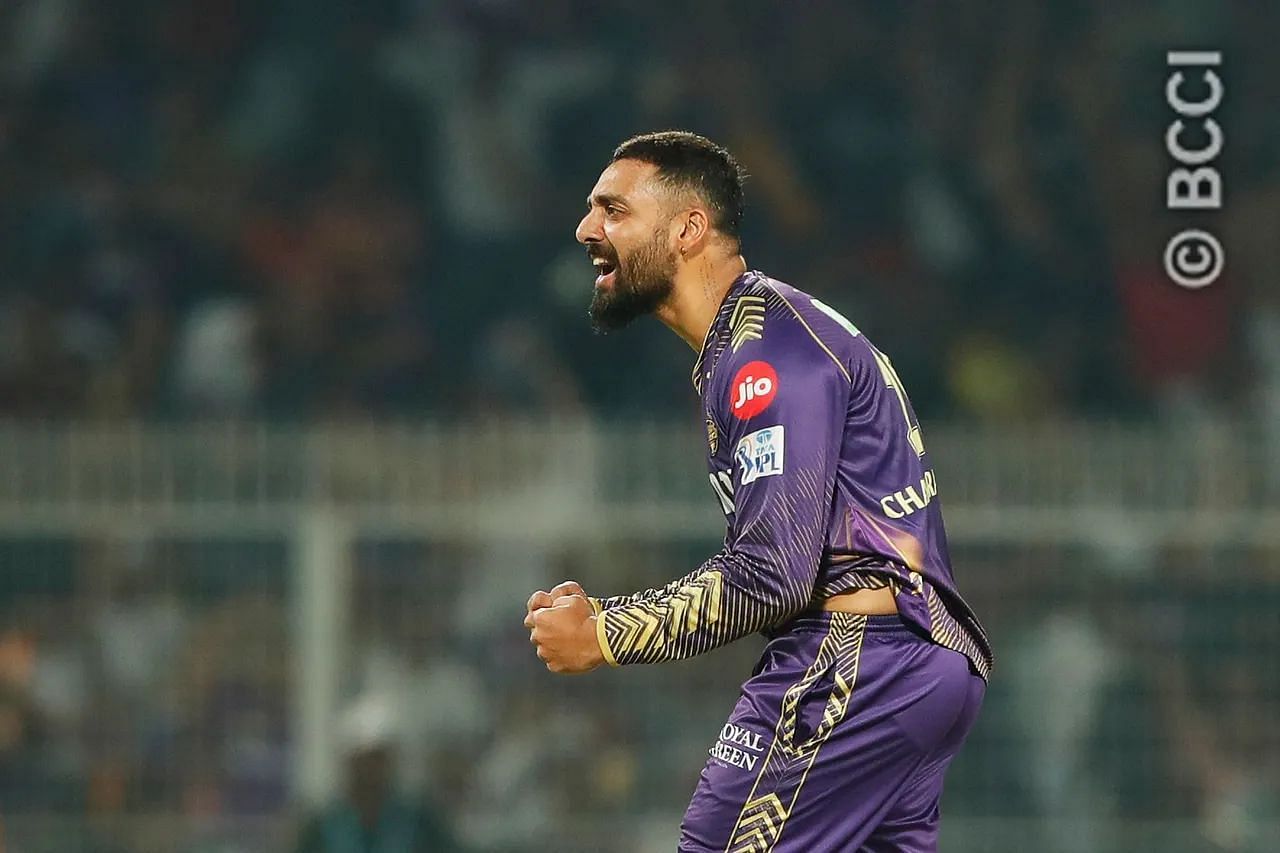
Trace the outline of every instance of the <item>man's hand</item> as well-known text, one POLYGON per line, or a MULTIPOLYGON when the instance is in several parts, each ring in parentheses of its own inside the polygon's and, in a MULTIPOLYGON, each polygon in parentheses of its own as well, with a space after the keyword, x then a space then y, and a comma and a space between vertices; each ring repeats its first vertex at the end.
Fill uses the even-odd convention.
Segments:
POLYGON ((530 631, 530 642, 535 646, 538 656, 550 671, 565 674, 586 673, 605 662, 596 635, 596 619, 593 608, 584 594, 576 593, 552 598, 549 605, 540 604, 551 594, 539 591, 529 599, 529 609, 524 624, 530 631))
POLYGON ((558 584, 549 592, 539 590, 532 594, 527 603, 527 613, 532 613, 536 610, 553 606, 557 598, 576 595, 586 597, 585 591, 577 581, 567 580, 558 584))

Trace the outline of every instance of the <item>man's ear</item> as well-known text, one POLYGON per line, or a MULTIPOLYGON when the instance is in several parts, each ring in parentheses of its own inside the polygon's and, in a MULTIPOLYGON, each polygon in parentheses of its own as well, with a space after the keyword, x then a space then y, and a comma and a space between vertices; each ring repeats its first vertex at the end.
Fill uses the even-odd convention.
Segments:
POLYGON ((699 207, 695 207, 682 212, 678 218, 680 229, 676 236, 678 249, 682 255, 694 249, 705 241, 710 231, 710 220, 705 210, 699 207))

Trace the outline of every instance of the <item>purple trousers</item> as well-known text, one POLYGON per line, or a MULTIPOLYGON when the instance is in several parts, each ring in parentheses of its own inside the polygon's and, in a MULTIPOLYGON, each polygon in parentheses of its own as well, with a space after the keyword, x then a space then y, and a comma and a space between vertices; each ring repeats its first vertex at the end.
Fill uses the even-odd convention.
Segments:
POLYGON ((928 853, 936 850, 944 774, 977 717, 986 686, 964 656, 918 635, 897 616, 866 616, 826 612, 799 617, 769 643, 714 745, 682 823, 678 850, 683 852, 774 853, 928 853))

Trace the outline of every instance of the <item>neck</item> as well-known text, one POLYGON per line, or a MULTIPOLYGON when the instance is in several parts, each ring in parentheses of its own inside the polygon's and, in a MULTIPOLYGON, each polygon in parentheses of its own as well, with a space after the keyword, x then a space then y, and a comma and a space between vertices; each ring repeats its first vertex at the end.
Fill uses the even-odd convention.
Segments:
POLYGON ((713 321, 731 285, 747 268, 744 258, 739 254, 712 260, 700 257, 682 265, 676 274, 671 295, 657 311, 656 316, 696 352, 700 351, 713 321))

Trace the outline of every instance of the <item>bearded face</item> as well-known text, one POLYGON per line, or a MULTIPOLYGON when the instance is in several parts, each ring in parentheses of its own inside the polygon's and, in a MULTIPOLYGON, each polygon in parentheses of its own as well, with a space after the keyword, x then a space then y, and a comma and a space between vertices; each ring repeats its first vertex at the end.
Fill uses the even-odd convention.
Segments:
POLYGON ((676 267, 675 253, 668 245, 667 228, 661 227, 653 232, 649 240, 629 251, 621 251, 611 244, 600 242, 588 245, 588 252, 598 272, 589 311, 592 326, 597 333, 605 333, 625 327, 639 317, 652 313, 667 300, 673 290, 676 267))

